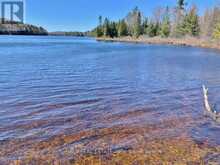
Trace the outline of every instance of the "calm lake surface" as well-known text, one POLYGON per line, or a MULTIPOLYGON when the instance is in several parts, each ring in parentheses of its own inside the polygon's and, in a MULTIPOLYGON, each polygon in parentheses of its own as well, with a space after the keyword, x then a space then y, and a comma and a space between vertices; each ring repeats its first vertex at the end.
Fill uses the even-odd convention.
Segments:
MULTIPOLYGON (((151 126, 152 130, 144 134, 145 138, 150 139, 186 135, 198 142, 207 142, 211 145, 220 145, 220 126, 204 114, 202 90, 202 84, 206 84, 210 89, 210 101, 219 111, 220 107, 220 52, 213 50, 199 48, 171 46, 97 42, 93 39, 68 37, 0 36, 0 149, 4 158, 18 155, 30 148, 34 144, 51 141, 55 138, 72 135, 77 137, 82 132, 98 131, 102 129, 114 129, 143 128, 151 126), (12 145, 17 146, 10 151, 8 147, 12 145)), ((111 148, 132 145, 133 135, 129 134, 121 137, 119 141, 110 144, 111 148)), ((79 137, 77 144, 84 144, 93 141, 93 147, 100 143, 98 136, 87 139, 79 137)), ((56 149, 65 148, 64 143, 59 144, 56 149)), ((67 146, 76 145, 76 141, 67 146)))

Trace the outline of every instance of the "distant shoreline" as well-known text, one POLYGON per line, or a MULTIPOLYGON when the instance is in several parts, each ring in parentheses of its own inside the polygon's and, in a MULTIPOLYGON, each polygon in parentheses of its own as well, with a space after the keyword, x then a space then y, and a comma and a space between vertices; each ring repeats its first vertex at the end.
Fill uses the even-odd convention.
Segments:
POLYGON ((153 44, 171 45, 182 46, 186 46, 197 47, 213 49, 220 50, 220 41, 217 41, 208 39, 208 40, 197 38, 192 37, 178 38, 170 38, 152 37, 154 38, 144 37, 143 36, 136 39, 131 37, 112 38, 96 38, 97 41, 102 41, 121 42, 134 43, 153 44))

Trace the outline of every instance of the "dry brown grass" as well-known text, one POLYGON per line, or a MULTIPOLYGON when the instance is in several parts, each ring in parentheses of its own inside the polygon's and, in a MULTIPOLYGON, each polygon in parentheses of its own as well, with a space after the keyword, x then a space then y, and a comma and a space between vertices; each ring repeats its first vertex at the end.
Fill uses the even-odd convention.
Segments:
POLYGON ((220 50, 220 41, 218 40, 197 38, 193 37, 175 38, 165 38, 157 37, 151 38, 142 36, 137 39, 131 37, 115 38, 97 38, 98 41, 110 41, 127 42, 143 43, 150 44, 162 44, 175 45, 188 46, 192 46, 205 48, 209 48, 216 49, 220 50))

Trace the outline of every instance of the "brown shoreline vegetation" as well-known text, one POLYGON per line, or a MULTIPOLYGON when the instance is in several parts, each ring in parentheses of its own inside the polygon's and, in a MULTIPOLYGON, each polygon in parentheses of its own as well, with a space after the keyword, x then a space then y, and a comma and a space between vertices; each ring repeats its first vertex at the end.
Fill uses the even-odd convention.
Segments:
POLYGON ((138 38, 129 37, 111 38, 104 37, 98 38, 95 39, 98 41, 103 41, 120 42, 135 43, 152 44, 171 45, 184 46, 188 46, 206 48, 220 50, 220 41, 218 40, 204 39, 192 37, 176 38, 167 38, 155 37, 151 38, 142 36, 138 38))

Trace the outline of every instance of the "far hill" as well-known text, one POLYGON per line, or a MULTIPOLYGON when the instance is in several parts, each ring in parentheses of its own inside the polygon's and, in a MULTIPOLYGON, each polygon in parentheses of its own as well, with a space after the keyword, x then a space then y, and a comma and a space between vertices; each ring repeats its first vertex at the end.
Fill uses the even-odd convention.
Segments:
POLYGON ((34 25, 21 23, 19 22, 6 21, 2 22, 1 20, 0 25, 0 35, 48 35, 47 29, 46 31, 43 27, 39 27, 34 25))

